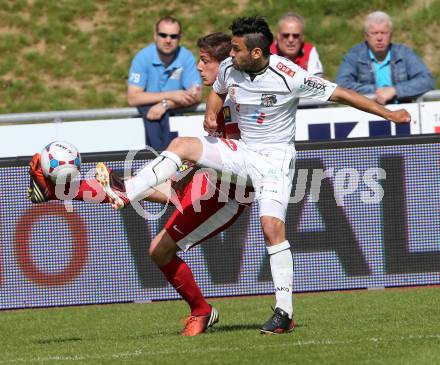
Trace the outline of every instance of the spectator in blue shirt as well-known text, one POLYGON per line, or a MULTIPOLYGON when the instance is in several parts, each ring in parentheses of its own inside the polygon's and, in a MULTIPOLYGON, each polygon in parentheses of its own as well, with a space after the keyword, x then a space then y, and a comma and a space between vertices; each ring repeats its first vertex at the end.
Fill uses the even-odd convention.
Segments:
POLYGON ((175 17, 167 16, 158 20, 155 26, 154 42, 138 52, 132 61, 131 67, 129 72, 127 97, 129 106, 136 106, 143 118, 146 134, 146 144, 157 150, 164 150, 175 136, 170 133, 169 124, 169 114, 176 108, 188 107, 201 102, 201 79, 196 67, 195 59, 189 50, 179 45, 182 34, 181 24, 175 17))
POLYGON ((377 102, 381 104, 408 101, 435 88, 435 81, 430 71, 420 58, 409 48, 401 44, 391 43, 392 33, 392 21, 388 14, 377 10, 367 16, 365 22, 365 42, 361 43, 350 49, 344 58, 337 75, 336 81, 338 85, 355 91, 362 94, 374 94, 377 102))

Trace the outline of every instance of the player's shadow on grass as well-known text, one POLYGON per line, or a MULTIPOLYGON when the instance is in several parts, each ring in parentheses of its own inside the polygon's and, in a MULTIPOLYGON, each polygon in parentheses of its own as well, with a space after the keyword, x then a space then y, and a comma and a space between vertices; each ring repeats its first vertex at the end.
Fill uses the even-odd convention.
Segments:
MULTIPOLYGON (((209 331, 212 332, 230 332, 234 331, 251 330, 258 330, 261 328, 261 324, 246 324, 244 325, 217 325, 213 327, 214 328, 209 331)), ((294 329, 300 328, 305 326, 306 325, 300 324, 296 324, 294 329)))
POLYGON ((64 338, 58 338, 42 339, 36 340, 35 343, 40 344, 51 344, 67 342, 71 342, 82 341, 82 338, 76 337, 68 337, 64 338))
POLYGON ((232 325, 217 325, 213 327, 212 332, 229 332, 233 331, 252 330, 258 330, 261 326, 261 324, 254 323, 256 324, 252 324, 232 325))

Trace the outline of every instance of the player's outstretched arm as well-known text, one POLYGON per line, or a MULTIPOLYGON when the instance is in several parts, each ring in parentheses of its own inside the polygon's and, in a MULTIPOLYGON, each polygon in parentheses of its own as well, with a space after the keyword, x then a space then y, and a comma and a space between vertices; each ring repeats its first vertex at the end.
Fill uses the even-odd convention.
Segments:
MULTIPOLYGON (((27 196, 30 201, 34 203, 42 203, 55 200, 60 200, 55 193, 55 184, 48 178, 44 176, 41 166, 40 153, 35 153, 29 164, 30 184, 27 192, 27 196)), ((94 179, 80 181, 77 193, 73 199, 76 200, 97 203, 111 203, 111 201, 98 182, 94 179)), ((180 205, 175 194, 171 188, 171 182, 166 182, 153 189, 149 195, 145 200, 152 202, 165 204, 170 201, 174 204, 180 205)), ((185 184, 180 184, 183 191, 188 181, 185 181, 185 184)))
POLYGON ((392 122, 397 123, 409 123, 411 120, 411 115, 404 109, 400 109, 393 111, 386 108, 372 100, 351 90, 338 86, 334 91, 329 100, 339 103, 345 104, 356 108, 363 111, 377 115, 392 122))

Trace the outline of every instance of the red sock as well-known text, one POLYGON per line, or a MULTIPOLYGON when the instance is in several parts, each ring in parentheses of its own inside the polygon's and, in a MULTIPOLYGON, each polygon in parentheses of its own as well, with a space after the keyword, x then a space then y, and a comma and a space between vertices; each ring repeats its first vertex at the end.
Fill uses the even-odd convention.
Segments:
POLYGON ((190 268, 185 262, 176 255, 175 255, 169 263, 159 268, 164 274, 167 279, 177 291, 189 305, 191 309, 191 315, 197 316, 208 315, 211 311, 211 306, 206 301, 202 294, 200 289, 196 283, 190 268))
POLYGON ((107 203, 109 202, 108 198, 106 194, 99 183, 94 179, 88 180, 81 180, 77 195, 74 199, 79 200, 97 203, 107 203))

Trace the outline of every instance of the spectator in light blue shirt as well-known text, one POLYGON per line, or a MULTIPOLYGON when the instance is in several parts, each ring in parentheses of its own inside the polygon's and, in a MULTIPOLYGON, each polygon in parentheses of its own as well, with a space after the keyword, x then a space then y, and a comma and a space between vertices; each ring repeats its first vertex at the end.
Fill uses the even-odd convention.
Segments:
POLYGON ((396 102, 408 101, 435 88, 435 81, 430 71, 420 58, 409 48, 401 44, 395 44, 391 42, 392 34, 392 21, 388 14, 378 11, 367 15, 365 22, 365 41, 349 50, 340 66, 336 81, 339 85, 363 94, 374 94, 377 102, 381 104, 396 102))
POLYGON ((375 74, 375 82, 377 89, 385 87, 394 86, 391 78, 391 69, 390 65, 391 61, 391 52, 388 52, 384 60, 382 61, 378 60, 370 48, 369 53, 371 61, 373 65, 375 74))
POLYGON ((132 61, 131 67, 129 72, 127 97, 129 106, 136 106, 143 118, 146 134, 146 143, 158 151, 166 148, 174 136, 169 131, 169 115, 174 109, 191 106, 200 102, 201 98, 201 79, 196 67, 195 59, 189 50, 179 45, 182 34, 180 22, 175 18, 167 16, 158 20, 155 26, 154 42, 138 52, 132 61))

